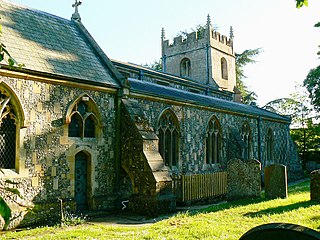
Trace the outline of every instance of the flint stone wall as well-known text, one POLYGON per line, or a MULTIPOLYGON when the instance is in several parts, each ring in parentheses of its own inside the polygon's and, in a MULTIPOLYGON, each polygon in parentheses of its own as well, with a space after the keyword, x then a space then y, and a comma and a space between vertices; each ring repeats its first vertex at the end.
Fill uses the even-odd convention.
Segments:
MULTIPOLYGON (((174 104, 169 101, 153 101, 149 99, 138 98, 136 99, 147 117, 150 125, 157 132, 159 118, 164 110, 169 108, 174 112, 179 121, 180 132, 179 145, 179 159, 178 166, 171 169, 176 174, 198 174, 210 172, 214 172, 226 170, 227 161, 231 159, 241 159, 241 149, 237 140, 234 135, 240 137, 242 125, 246 122, 249 124, 251 130, 252 146, 250 153, 250 159, 259 159, 258 130, 258 124, 257 119, 217 111, 213 109, 203 108, 199 106, 195 106, 174 104), (207 164, 205 160, 206 156, 206 136, 207 124, 213 116, 218 119, 222 129, 221 161, 217 164, 207 164)), ((297 179, 301 178, 302 168, 295 148, 289 133, 289 126, 286 124, 262 120, 261 125, 261 161, 262 168, 275 162, 283 164, 288 167, 289 176, 292 176, 291 180, 297 179), (266 148, 267 135, 270 128, 274 133, 273 159, 267 159, 266 148)))
MULTIPOLYGON (((20 143, 18 148, 19 158, 19 169, 13 170, 7 169, 0 173, 0 186, 6 185, 5 181, 9 180, 18 183, 17 187, 20 191, 27 205, 37 206, 35 210, 39 213, 37 217, 29 218, 26 225, 47 221, 48 217, 47 213, 48 209, 47 204, 50 205, 51 214, 60 217, 59 198, 66 202, 74 200, 74 172, 70 171, 74 168, 70 161, 70 157, 74 157, 76 153, 84 149, 90 154, 92 173, 90 204, 90 209, 114 209, 115 200, 114 193, 115 176, 116 172, 114 163, 115 151, 115 105, 112 93, 101 92, 92 90, 82 89, 70 86, 64 86, 37 82, 9 77, 0 77, 1 83, 0 87, 10 88, 16 95, 17 101, 21 103, 27 124, 25 128, 20 129, 20 143), (91 97, 96 104, 101 115, 102 127, 100 138, 92 139, 68 138, 67 134, 68 128, 65 122, 67 107, 74 102, 80 95, 84 93, 91 97)), ((11 225, 17 226, 18 216, 11 225)), ((70 204, 71 211, 75 204, 70 204)))
POLYGON ((228 176, 228 190, 227 199, 232 200, 246 198, 257 198, 261 197, 261 163, 256 160, 251 160, 243 161, 239 159, 235 159, 228 162, 227 170, 228 176))

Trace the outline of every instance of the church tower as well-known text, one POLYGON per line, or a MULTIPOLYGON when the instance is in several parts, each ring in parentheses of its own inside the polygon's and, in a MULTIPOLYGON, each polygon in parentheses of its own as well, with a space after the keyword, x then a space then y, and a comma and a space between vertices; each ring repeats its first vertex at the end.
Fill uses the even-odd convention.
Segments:
POLYGON ((236 80, 235 57, 233 46, 233 31, 231 27, 230 32, 230 37, 228 38, 213 30, 211 23, 210 17, 208 14, 207 24, 196 32, 188 33, 184 39, 182 36, 175 37, 173 43, 169 45, 169 41, 165 39, 164 29, 162 29, 162 68, 164 72, 185 77, 203 84, 232 92, 235 92, 236 80))

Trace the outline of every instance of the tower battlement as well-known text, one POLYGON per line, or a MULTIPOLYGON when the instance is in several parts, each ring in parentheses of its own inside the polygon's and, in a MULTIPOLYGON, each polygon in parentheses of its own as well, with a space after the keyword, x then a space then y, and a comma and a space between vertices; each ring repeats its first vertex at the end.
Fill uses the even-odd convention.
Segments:
POLYGON ((233 38, 228 37, 224 35, 221 35, 219 32, 215 31, 211 31, 211 35, 210 37, 215 40, 219 42, 228 46, 233 47, 233 38))
POLYGON ((216 31, 204 29, 204 30, 200 31, 196 31, 189 33, 184 37, 182 35, 178 36, 173 39, 173 42, 171 42, 167 39, 163 41, 163 47, 168 48, 176 47, 177 46, 186 45, 204 42, 208 41, 208 37, 207 37, 209 34, 210 43, 211 41, 215 42, 215 41, 230 47, 233 47, 233 38, 228 37, 224 35, 223 35, 216 31))
POLYGON ((161 33, 162 53, 162 67, 163 71, 191 79, 193 80, 209 86, 227 90, 233 92, 236 85, 235 56, 233 45, 233 30, 231 26, 230 31, 230 36, 228 37, 214 30, 211 24, 210 16, 208 15, 207 20, 207 24, 196 31, 187 34, 183 34, 174 38, 172 43, 165 39, 165 32, 163 28, 161 33))

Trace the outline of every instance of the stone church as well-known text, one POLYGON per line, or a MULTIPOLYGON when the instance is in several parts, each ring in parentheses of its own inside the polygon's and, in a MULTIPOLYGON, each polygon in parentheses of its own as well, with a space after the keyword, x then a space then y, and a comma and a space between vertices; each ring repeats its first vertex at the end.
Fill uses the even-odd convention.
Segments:
POLYGON ((69 20, 3 0, 0 0, 0 11, 2 30, 0 41, 8 51, 1 62, 0 75, 1 118, 0 123, 0 193, 11 209, 11 219, 17 219, 12 225, 36 223, 60 214, 60 205, 71 210, 111 210, 129 207, 132 211, 155 214, 175 210, 177 196, 173 190, 174 176, 202 175, 226 171, 227 162, 233 159, 258 159, 263 167, 273 163, 280 163, 287 166, 289 179, 296 179, 302 171, 299 160, 289 133, 290 119, 254 106, 241 104, 236 84, 235 57, 232 31, 229 38, 213 31, 209 17, 205 28, 197 32, 193 32, 184 37, 176 37, 172 43, 165 39, 164 29, 162 33, 162 72, 137 65, 109 59, 82 24, 78 10, 78 0, 74 5, 76 11, 69 20), (6 187, 18 189, 23 197, 19 197, 6 191, 6 187), (17 63, 22 63, 23 67, 9 66, 10 56, 17 63))

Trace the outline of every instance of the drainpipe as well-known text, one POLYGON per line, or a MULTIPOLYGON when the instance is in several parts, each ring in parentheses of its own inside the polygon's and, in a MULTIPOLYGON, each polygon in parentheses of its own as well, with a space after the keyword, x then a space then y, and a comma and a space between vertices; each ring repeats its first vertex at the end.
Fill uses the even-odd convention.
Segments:
POLYGON ((262 153, 261 138, 261 125, 262 119, 260 115, 258 118, 258 125, 257 123, 258 131, 258 159, 262 164, 262 153))
POLYGON ((210 55, 211 37, 211 32, 212 30, 210 16, 209 14, 207 17, 207 35, 206 52, 206 83, 207 87, 206 91, 206 95, 208 95, 209 90, 210 78, 210 63, 209 65, 210 58, 209 60, 210 55))
POLYGON ((115 97, 115 126, 116 130, 115 143, 115 157, 114 161, 115 165, 115 192, 119 193, 120 189, 120 180, 121 160, 121 101, 123 94, 122 90, 118 90, 117 94, 115 97))
POLYGON ((208 91, 210 82, 209 62, 209 44, 206 44, 206 77, 207 77, 206 81, 207 79, 206 84, 207 86, 206 91, 206 95, 208 95, 208 91))

